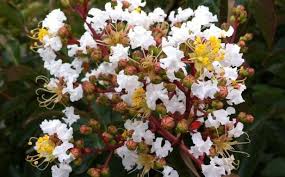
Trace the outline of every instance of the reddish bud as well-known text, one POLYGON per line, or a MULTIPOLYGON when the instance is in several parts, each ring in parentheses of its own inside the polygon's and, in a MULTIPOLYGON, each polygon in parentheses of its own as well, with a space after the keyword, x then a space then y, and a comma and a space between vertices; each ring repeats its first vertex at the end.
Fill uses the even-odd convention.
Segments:
POLYGON ((169 130, 175 127, 175 122, 173 118, 169 116, 165 116, 167 117, 163 117, 161 121, 161 126, 164 128, 169 130))
POLYGON ((83 152, 86 154, 91 154, 93 152, 91 148, 87 147, 83 149, 83 152))
POLYGON ((166 161, 163 157, 162 159, 159 159, 155 161, 155 165, 154 168, 157 169, 161 169, 166 165, 166 161))
POLYGON ((124 72, 128 75, 133 75, 137 73, 138 72, 136 67, 132 66, 127 66, 124 71, 126 71, 124 72))
POLYGON ((105 132, 103 133, 102 134, 102 138, 105 143, 109 143, 113 138, 114 137, 110 134, 106 132, 105 132))
POLYGON ((100 170, 96 168, 90 168, 87 172, 88 175, 92 177, 100 177, 100 170))
POLYGON ((227 87, 223 86, 219 86, 219 92, 218 93, 219 97, 225 98, 228 94, 228 90, 227 87))
POLYGON ((247 68, 247 71, 249 76, 253 76, 255 74, 255 70, 252 68, 247 68))
POLYGON ((58 34, 60 37, 65 38, 70 36, 70 30, 68 26, 66 25, 65 25, 59 29, 58 34))
POLYGON ((192 132, 195 130, 199 129, 202 125, 203 124, 199 121, 195 121, 191 123, 189 127, 189 130, 192 132))
POLYGON ((96 132, 100 131, 101 126, 99 122, 100 121, 98 121, 94 119, 90 119, 88 123, 89 126, 93 128, 96 132))
POLYGON ((183 80, 182 82, 183 86, 184 86, 190 89, 192 85, 195 81, 195 77, 194 77, 191 75, 187 75, 183 80))
POLYGON ((95 86, 91 83, 89 81, 85 81, 82 83, 82 87, 85 93, 90 94, 94 92, 95 88, 95 86))
POLYGON ((128 107, 127 103, 126 103, 122 101, 122 102, 117 103, 113 109, 115 109, 113 110, 121 113, 124 113, 126 111, 128 107))
POLYGON ((72 148, 70 151, 70 152, 76 159, 80 157, 81 155, 81 149, 77 148, 72 148))
POLYGON ((108 128, 108 133, 115 135, 117 133, 117 129, 116 126, 112 125, 108 126, 107 130, 108 128))
POLYGON ((247 116, 246 114, 245 121, 247 123, 253 123, 254 122, 254 118, 253 115, 249 114, 247 116))
POLYGON ((79 140, 75 141, 74 145, 75 143, 75 147, 82 148, 84 147, 84 141, 82 140, 79 140))
POLYGON ((104 177, 109 177, 110 175, 110 169, 108 167, 105 167, 101 168, 101 176, 104 177))
POLYGON ((125 59, 123 59, 119 61, 118 64, 119 68, 124 68, 128 65, 128 61, 125 59))
POLYGON ((160 73, 162 69, 160 66, 160 63, 158 61, 156 64, 155 62, 154 69, 154 70, 156 73, 160 73))
POLYGON ((139 143, 137 143, 132 140, 128 140, 126 143, 127 148, 130 150, 135 150, 137 148, 138 144, 139 143))
POLYGON ((92 133, 92 128, 86 125, 81 125, 80 128, 80 133, 84 135, 88 135, 92 133))

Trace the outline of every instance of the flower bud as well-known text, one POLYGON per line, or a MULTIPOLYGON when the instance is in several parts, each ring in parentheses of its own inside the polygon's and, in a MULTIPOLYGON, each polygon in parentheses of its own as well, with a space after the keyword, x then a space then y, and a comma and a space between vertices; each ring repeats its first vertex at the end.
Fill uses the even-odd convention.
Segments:
POLYGON ((228 95, 228 91, 227 87, 223 86, 219 86, 219 90, 218 95, 219 97, 224 98, 228 95))
POLYGON ((80 133, 84 135, 88 135, 92 133, 92 128, 86 125, 81 125, 80 128, 80 133))
POLYGON ((199 129, 202 125, 203 124, 199 121, 196 121, 192 122, 189 126, 189 130, 192 132, 195 130, 199 129))
POLYGON ((82 165, 83 159, 81 157, 76 159, 72 162, 76 165, 77 166, 78 166, 82 165))
POLYGON ((106 132, 105 132, 103 133, 102 134, 102 138, 105 143, 109 143, 113 138, 114 137, 110 134, 106 132))
POLYGON ((97 80, 96 76, 90 76, 89 79, 90 82, 94 84, 95 84, 97 80))
POLYGON ((94 119, 90 119, 88 123, 89 126, 93 128, 95 132, 96 132, 100 131, 101 126, 99 122, 100 121, 98 121, 94 119))
POLYGON ((106 105, 105 106, 109 105, 110 101, 106 95, 100 95, 96 100, 97 103, 102 105, 106 105))
POLYGON ((70 27, 67 25, 65 25, 59 29, 58 34, 61 38, 66 38, 70 36, 70 27))
POLYGON ((92 177, 100 177, 100 170, 96 168, 90 168, 87 172, 88 175, 92 177))
POLYGON ((136 67, 132 66, 127 66, 124 70, 127 75, 133 75, 137 73, 138 72, 136 67))
POLYGON ((102 58, 102 52, 100 48, 95 48, 94 50, 93 48, 90 56, 93 61, 97 62, 101 60, 102 58))
POLYGON ((248 76, 250 76, 250 77, 254 75, 255 74, 255 70, 252 68, 247 68, 248 76))
POLYGON ((187 87, 187 88, 191 89, 192 84, 195 82, 195 77, 194 77, 191 75, 187 75, 183 80, 182 82, 183 86, 187 87))
POLYGON ((91 154, 93 152, 91 148, 87 147, 83 149, 83 152, 86 154, 91 154))
POLYGON ((73 156, 73 157, 77 159, 78 158, 81 156, 81 149, 79 148, 72 148, 70 151, 70 152, 73 156))
POLYGON ((241 40, 238 42, 238 45, 241 47, 245 47, 246 45, 245 41, 241 40))
POLYGON ((166 164, 166 160, 163 158, 156 160, 154 166, 155 169, 162 169, 166 164))
POLYGON ((168 92, 172 92, 176 90, 176 85, 172 83, 165 83, 163 84, 165 88, 166 88, 168 92))
POLYGON ((180 79, 183 79, 185 76, 184 72, 181 70, 178 71, 174 73, 176 75, 174 76, 180 79))
POLYGON ((237 117, 238 120, 242 122, 244 122, 246 118, 246 115, 248 115, 244 112, 240 112, 237 117))
POLYGON ((249 41, 253 39, 253 34, 251 33, 246 33, 245 36, 244 36, 247 41, 249 41))
POLYGON ((164 128, 169 130, 174 128, 175 126, 175 122, 173 118, 169 116, 166 116, 162 118, 161 122, 161 126, 164 128))
POLYGON ((117 126, 111 125, 110 126, 109 125, 107 129, 108 133, 109 133, 113 135, 115 135, 118 131, 116 127, 117 126))
POLYGON ((127 111, 128 106, 127 103, 126 103, 122 101, 122 102, 117 103, 113 109, 115 111, 121 113, 125 113, 123 112, 127 111))
POLYGON ((75 147, 82 148, 84 147, 84 141, 82 140, 79 140, 75 141, 74 145, 75 143, 75 147))
POLYGON ((129 8, 130 4, 128 1, 124 1, 122 2, 123 8, 127 9, 125 8, 129 8))
POLYGON ((212 107, 218 110, 223 108, 224 106, 223 102, 216 100, 214 100, 211 105, 212 105, 212 107))
POLYGON ((160 64, 158 61, 156 64, 155 62, 154 69, 155 73, 159 74, 162 70, 161 66, 160 68, 160 64))
POLYGON ((119 61, 118 64, 119 68, 124 68, 128 65, 128 61, 125 59, 123 59, 119 61))
POLYGON ((151 83, 156 84, 160 84, 162 82, 162 78, 160 76, 156 75, 150 77, 151 83))
POLYGON ((253 123, 254 122, 254 118, 253 115, 249 114, 247 114, 245 118, 245 122, 248 123, 253 123))
POLYGON ((137 148, 138 144, 139 143, 137 143, 132 140, 128 140, 126 143, 127 148, 130 150, 135 150, 137 148))
POLYGON ((137 50, 132 53, 132 58, 136 60, 138 60, 144 57, 143 53, 141 52, 143 51, 137 50))
POLYGON ((188 124, 186 119, 183 119, 181 120, 177 123, 176 130, 177 133, 186 133, 188 130, 188 124))
POLYGON ((167 112, 167 110, 165 106, 161 103, 161 104, 156 105, 156 111, 158 114, 165 115, 167 112))
POLYGON ((148 153, 149 152, 149 148, 148 145, 143 142, 140 142, 138 145, 138 149, 137 149, 139 153, 148 153))
POLYGON ((89 94, 94 93, 95 89, 95 86, 91 83, 89 81, 85 81, 82 83, 82 87, 85 93, 89 94))
POLYGON ((104 177, 109 177, 110 175, 110 171, 109 167, 105 167, 101 168, 101 176, 104 177))

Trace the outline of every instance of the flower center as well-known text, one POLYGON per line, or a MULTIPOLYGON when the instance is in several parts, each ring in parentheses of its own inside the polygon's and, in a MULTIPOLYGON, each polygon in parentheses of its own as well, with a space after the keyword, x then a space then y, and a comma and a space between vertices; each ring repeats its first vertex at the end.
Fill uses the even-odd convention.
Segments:
POLYGON ((39 29, 37 38, 38 38, 39 41, 43 42, 44 37, 47 35, 48 35, 48 30, 44 28, 40 28, 42 29, 39 29))
POLYGON ((52 141, 48 135, 44 135, 43 137, 38 138, 37 143, 36 141, 36 146, 35 148, 37 152, 40 156, 41 157, 43 157, 47 159, 48 160, 54 159, 53 158, 53 152, 56 146, 56 144, 52 141))

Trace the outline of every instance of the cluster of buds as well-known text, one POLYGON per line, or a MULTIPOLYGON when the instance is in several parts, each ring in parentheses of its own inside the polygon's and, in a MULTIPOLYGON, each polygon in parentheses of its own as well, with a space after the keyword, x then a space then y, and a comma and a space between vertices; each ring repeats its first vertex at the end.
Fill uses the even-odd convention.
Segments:
MULTIPOLYGON (((44 135, 36 142, 35 149, 38 154, 35 157, 42 157, 47 161, 55 163, 52 168, 52 177, 68 176, 72 169, 72 165, 80 165, 85 162, 85 158, 92 154, 103 155, 108 154, 104 164, 91 167, 85 172, 92 177, 106 177, 110 175, 109 163, 114 155, 119 156, 125 169, 129 171, 138 170, 142 177, 152 170, 161 172, 164 177, 179 177, 179 169, 172 169, 169 162, 169 156, 175 148, 193 161, 198 171, 206 177, 230 175, 232 170, 236 170, 238 163, 234 155, 238 151, 236 146, 250 142, 239 142, 238 138, 247 134, 243 131, 244 123, 252 123, 254 119, 252 115, 237 111, 234 106, 244 102, 242 94, 246 88, 245 83, 246 79, 254 74, 254 69, 245 65, 242 52, 246 42, 252 40, 252 35, 248 33, 236 43, 238 26, 246 21, 247 14, 243 6, 233 8, 229 23, 220 28, 216 26, 217 16, 212 14, 208 7, 200 6, 194 10, 190 8, 171 12, 168 17, 162 9, 157 8, 152 12, 147 13, 142 10, 146 3, 139 0, 115 0, 105 5, 105 10, 88 7, 88 0, 83 0, 69 5, 70 1, 62 1, 71 7, 83 20, 85 32, 79 39, 72 34, 71 27, 65 23, 67 19, 63 12, 57 9, 51 12, 42 22, 40 27, 33 31, 32 37, 36 40, 33 46, 42 58, 44 62, 44 67, 49 71, 52 78, 41 77, 45 82, 44 88, 38 89, 50 93, 39 97, 40 106, 53 109, 56 104, 70 105, 76 102, 92 118, 98 111, 94 106, 104 106, 120 115, 121 119, 111 123, 105 124, 104 115, 100 114, 100 119, 90 119, 79 126, 78 140, 74 141, 72 125, 81 117, 74 113, 75 108, 71 106, 64 110, 65 118, 49 121, 45 120, 41 125, 44 135), (70 62, 63 62, 59 57, 59 53, 68 55, 70 62), (96 143, 84 143, 85 139, 96 141, 96 143), (58 137, 56 142, 53 137, 58 137)), ((29 156, 29 160, 35 163, 34 156, 29 156)))

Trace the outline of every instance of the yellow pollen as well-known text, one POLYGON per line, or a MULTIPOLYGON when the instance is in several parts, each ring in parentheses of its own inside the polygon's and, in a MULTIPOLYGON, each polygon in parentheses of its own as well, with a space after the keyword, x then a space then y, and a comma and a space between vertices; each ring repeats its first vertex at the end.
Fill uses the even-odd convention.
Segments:
POLYGON ((190 60, 193 60, 195 64, 195 67, 198 72, 202 71, 203 68, 205 68, 211 71, 213 68, 212 63, 215 61, 222 61, 224 58, 224 54, 221 50, 221 40, 213 36, 208 39, 210 40, 202 40, 201 37, 196 37, 195 42, 194 40, 193 44, 190 44, 193 51, 193 53, 190 53, 190 60))
POLYGON ((38 36, 39 41, 41 41, 42 42, 45 36, 48 35, 48 30, 44 28, 40 28, 42 29, 39 29, 38 36))
POLYGON ((139 7, 137 7, 134 11, 138 13, 141 13, 141 8, 139 7))
POLYGON ((43 137, 38 138, 37 142, 36 143, 36 150, 38 154, 42 157, 44 157, 48 159, 52 159, 53 157, 53 155, 52 154, 56 146, 54 142, 52 141, 48 135, 44 135, 43 137))

